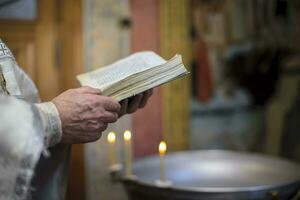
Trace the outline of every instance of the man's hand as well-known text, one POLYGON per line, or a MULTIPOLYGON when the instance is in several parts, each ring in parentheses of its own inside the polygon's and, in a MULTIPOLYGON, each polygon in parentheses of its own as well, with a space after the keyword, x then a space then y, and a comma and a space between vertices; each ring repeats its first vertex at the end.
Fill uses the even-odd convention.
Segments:
POLYGON ((134 112, 140 108, 146 107, 145 106, 148 100, 151 96, 153 94, 153 90, 151 89, 144 92, 125 100, 121 101, 121 109, 119 113, 119 117, 123 116, 125 114, 129 114, 134 112))
POLYGON ((81 143, 92 142, 97 140, 101 137, 102 133, 107 127, 108 123, 112 123, 118 120, 118 113, 120 113, 121 106, 115 99, 105 96, 101 96, 101 92, 99 90, 88 87, 82 87, 77 89, 71 89, 64 92, 55 98, 52 101, 56 106, 60 115, 61 120, 62 124, 62 143, 72 144, 77 143, 81 143))

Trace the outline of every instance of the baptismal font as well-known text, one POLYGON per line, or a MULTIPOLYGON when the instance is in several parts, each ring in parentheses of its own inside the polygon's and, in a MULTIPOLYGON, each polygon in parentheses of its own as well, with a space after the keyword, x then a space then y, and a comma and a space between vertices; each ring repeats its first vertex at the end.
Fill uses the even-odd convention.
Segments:
MULTIPOLYGON (((167 144, 163 140, 158 146, 158 155, 152 156, 137 160, 133 162, 132 157, 132 133, 126 130, 123 137, 124 147, 125 165, 115 164, 110 167, 110 171, 112 179, 122 184, 127 192, 129 199, 134 200, 202 200, 241 200, 245 199, 250 200, 298 200, 300 196, 299 190, 300 186, 300 169, 299 165, 289 161, 278 158, 260 154, 244 153, 221 150, 209 150, 187 151, 171 153, 167 153, 167 144)), ((111 152, 108 156, 111 157, 111 152)), ((108 151, 113 152, 114 150, 108 151)))

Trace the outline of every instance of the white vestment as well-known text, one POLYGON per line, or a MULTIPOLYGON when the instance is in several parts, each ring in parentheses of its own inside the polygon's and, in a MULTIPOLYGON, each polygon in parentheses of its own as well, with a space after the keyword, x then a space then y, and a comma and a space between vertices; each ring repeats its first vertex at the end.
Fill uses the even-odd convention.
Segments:
POLYGON ((36 169, 32 183, 33 190, 31 199, 45 200, 52 199, 59 200, 64 199, 64 195, 66 187, 66 182, 68 163, 70 151, 70 145, 57 144, 60 142, 62 133, 60 117, 55 105, 51 102, 40 103, 38 92, 33 82, 18 65, 10 50, 7 47, 0 39, 0 76, 4 77, 4 82, 0 80, 0 93, 6 94, 18 98, 35 105, 40 113, 42 120, 44 129, 43 134, 45 148, 49 147, 50 155, 49 159, 41 156, 36 169))
POLYGON ((23 200, 27 198, 31 189, 30 185, 34 172, 34 168, 37 163, 44 146, 44 141, 42 121, 39 112, 33 105, 9 96, 0 95, 0 120, 1 124, 0 129, 0 200, 23 200))

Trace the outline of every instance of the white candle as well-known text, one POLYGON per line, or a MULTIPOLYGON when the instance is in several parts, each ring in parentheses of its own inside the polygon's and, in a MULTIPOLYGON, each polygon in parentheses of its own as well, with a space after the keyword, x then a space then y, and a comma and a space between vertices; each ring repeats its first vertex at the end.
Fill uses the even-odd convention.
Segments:
POLYGON ((111 132, 107 135, 107 139, 109 147, 108 152, 109 150, 109 155, 108 153, 109 159, 109 165, 112 166, 117 164, 116 153, 116 134, 115 132, 111 132))
POLYGON ((131 136, 131 132, 128 130, 127 129, 124 133, 123 138, 124 138, 125 148, 125 173, 127 177, 131 177, 132 175, 132 151, 131 136))
POLYGON ((158 151, 159 149, 160 163, 160 181, 162 182, 166 182, 165 167, 165 159, 164 159, 166 151, 167 151, 167 147, 166 142, 162 141, 161 141, 159 145, 158 151))

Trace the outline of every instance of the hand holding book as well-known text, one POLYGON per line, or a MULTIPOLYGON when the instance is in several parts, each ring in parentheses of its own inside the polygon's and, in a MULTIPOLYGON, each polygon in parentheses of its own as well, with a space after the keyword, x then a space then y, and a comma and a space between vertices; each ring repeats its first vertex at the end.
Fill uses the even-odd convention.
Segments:
POLYGON ((171 81, 189 73, 184 66, 180 55, 177 55, 168 61, 165 60, 153 52, 147 51, 145 52, 139 52, 118 61, 112 64, 84 74, 78 75, 77 78, 82 85, 100 89, 103 95, 113 97, 119 101, 120 101, 144 92, 160 85, 171 81))
POLYGON ((121 106, 121 110, 119 114, 119 118, 120 117, 126 114, 130 114, 133 113, 140 108, 146 107, 145 106, 148 100, 152 95, 153 91, 153 89, 151 89, 144 92, 129 98, 125 99, 120 102, 121 106))

